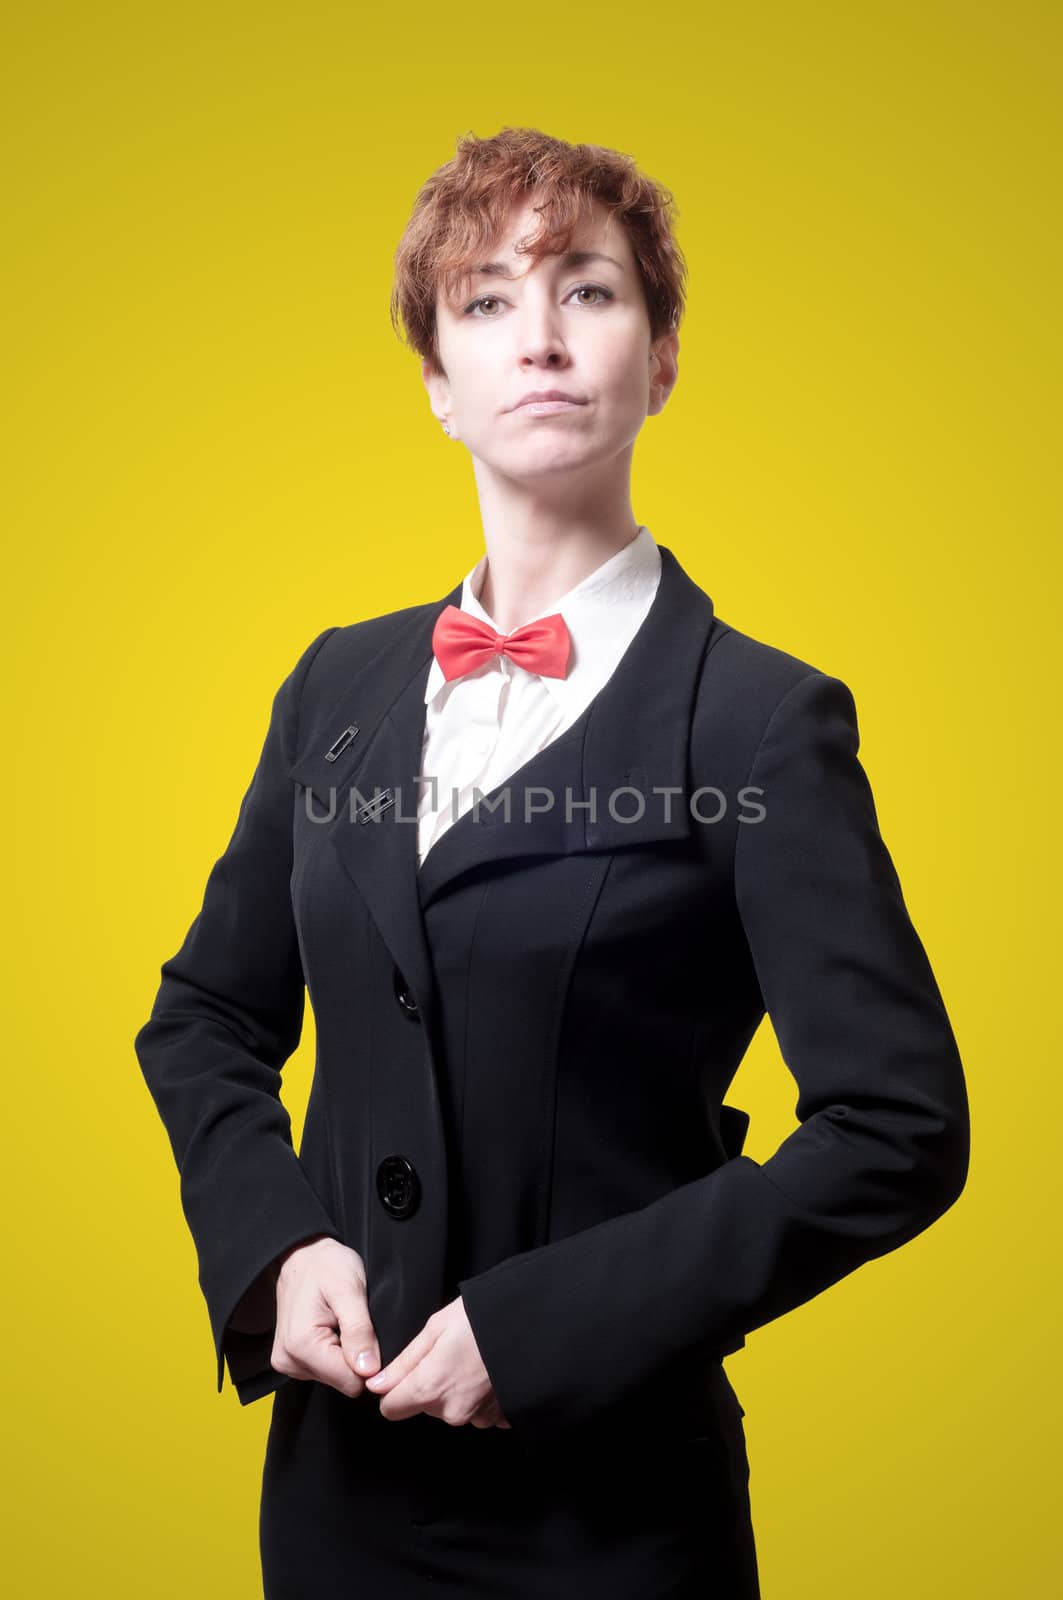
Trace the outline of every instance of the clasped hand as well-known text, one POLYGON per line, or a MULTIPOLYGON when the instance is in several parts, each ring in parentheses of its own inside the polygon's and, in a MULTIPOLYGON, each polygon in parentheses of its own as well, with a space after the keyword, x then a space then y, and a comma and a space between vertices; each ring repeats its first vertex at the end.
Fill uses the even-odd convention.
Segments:
POLYGON ((359 1253, 327 1236, 297 1245, 280 1259, 276 1287, 276 1329, 270 1363, 278 1373, 300 1380, 317 1380, 354 1399, 366 1388, 381 1397, 380 1412, 386 1420, 402 1420, 423 1411, 453 1426, 510 1427, 498 1404, 460 1296, 430 1316, 419 1334, 381 1370, 379 1347, 368 1309, 365 1266, 359 1253))

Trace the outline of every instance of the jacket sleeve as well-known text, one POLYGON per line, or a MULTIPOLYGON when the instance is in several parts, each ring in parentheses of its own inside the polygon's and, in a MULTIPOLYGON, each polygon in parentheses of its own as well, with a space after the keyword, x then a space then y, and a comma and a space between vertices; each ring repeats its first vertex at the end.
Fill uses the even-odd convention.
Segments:
POLYGON ((299 698, 312 660, 333 629, 326 629, 309 647, 276 693, 263 749, 227 847, 209 874, 201 908, 177 953, 164 963, 153 1010, 134 1040, 138 1061, 170 1139, 179 1174, 182 1206, 198 1255, 200 1280, 214 1338, 219 1393, 223 1387, 225 1361, 243 1404, 279 1388, 284 1380, 270 1365, 275 1319, 275 1259, 293 1244, 317 1235, 340 1236, 293 1149, 289 1117, 280 1100, 281 1068, 299 1042, 304 1011, 304 980, 291 904, 293 786, 287 772, 294 758, 299 698))
POLYGON ((737 826, 734 873, 737 906, 759 984, 784 1059, 798 1086, 797 1128, 763 1164, 742 1154, 643 1208, 506 1260, 458 1285, 500 1407, 514 1429, 543 1433, 583 1421, 623 1399, 698 1348, 723 1355, 741 1346, 745 1334, 799 1306, 864 1263, 911 1240, 949 1208, 965 1186, 969 1156, 969 1112, 964 1074, 951 1026, 924 948, 908 916, 896 872, 879 831, 872 794, 858 755, 859 737, 854 699, 844 682, 813 669, 783 696, 764 729, 748 781, 762 789, 763 819, 737 826))

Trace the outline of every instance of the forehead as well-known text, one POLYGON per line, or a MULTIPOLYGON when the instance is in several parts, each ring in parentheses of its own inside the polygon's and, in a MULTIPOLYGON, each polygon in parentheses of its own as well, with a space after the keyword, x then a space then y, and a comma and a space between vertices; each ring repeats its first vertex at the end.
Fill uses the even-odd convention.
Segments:
MULTIPOLYGON (((593 198, 588 201, 585 210, 573 228, 572 243, 576 245, 613 240, 625 233, 611 210, 598 199, 593 198)), ((507 214, 495 240, 496 244, 511 249, 519 242, 527 242, 538 232, 542 224, 542 213, 535 208, 542 198, 534 194, 522 202, 516 203, 507 214)))
POLYGON ((467 265, 466 274, 469 279, 493 276, 516 277, 539 267, 593 267, 622 272, 634 266, 634 258, 625 230, 610 210, 596 199, 591 202, 587 213, 574 226, 566 249, 536 260, 517 247, 529 245, 543 225, 541 215, 536 209, 534 197, 512 208, 492 243, 467 265))

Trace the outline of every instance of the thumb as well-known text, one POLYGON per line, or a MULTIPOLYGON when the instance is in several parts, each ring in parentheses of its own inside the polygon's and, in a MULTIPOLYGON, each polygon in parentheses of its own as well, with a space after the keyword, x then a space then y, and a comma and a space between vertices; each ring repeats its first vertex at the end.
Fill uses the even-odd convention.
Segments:
POLYGON ((364 1293, 354 1287, 333 1295, 332 1309, 337 1321, 342 1352, 350 1370, 363 1379, 377 1371, 380 1365, 380 1350, 364 1293))
POLYGON ((440 1328, 437 1320, 431 1318, 429 1323, 393 1358, 387 1366, 366 1382, 373 1393, 383 1393, 405 1378, 433 1348, 440 1336, 440 1328))

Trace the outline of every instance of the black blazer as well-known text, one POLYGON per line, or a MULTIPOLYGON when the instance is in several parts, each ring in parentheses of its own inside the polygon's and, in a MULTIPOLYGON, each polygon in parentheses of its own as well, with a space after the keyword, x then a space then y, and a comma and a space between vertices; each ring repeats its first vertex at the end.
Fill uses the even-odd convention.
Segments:
POLYGON ((704 1426, 704 1373, 759 1327, 923 1231, 957 1199, 968 1175, 969 1115, 963 1069, 941 994, 906 908, 861 762, 855 705, 846 683, 729 626, 664 545, 661 580, 651 608, 615 671, 575 725, 490 795, 512 807, 464 813, 416 866, 416 804, 433 622, 460 594, 324 632, 311 643, 276 694, 265 744, 228 847, 210 873, 201 910, 171 960, 135 1050, 173 1146, 223 1382, 225 1359, 243 1404, 287 1382, 269 1366, 274 1316, 269 1263, 296 1241, 326 1233, 361 1251, 383 1361, 388 1362, 446 1300, 460 1292, 502 1410, 513 1428, 540 1435, 607 1417, 667 1414, 692 1433, 704 1426), (797 1087, 797 1128, 763 1164, 741 1153, 746 1115, 722 1100, 766 1009, 797 1087), (282 1065, 299 1042, 306 985, 316 1019, 317 1060, 300 1152, 279 1097, 282 1065), (440 956, 460 949, 471 888, 481 922, 475 958, 440 987, 440 956), (461 988, 464 1022, 457 1038, 440 1000, 461 988), (466 1114, 454 1128, 454 1074, 464 1085, 466 1114))

